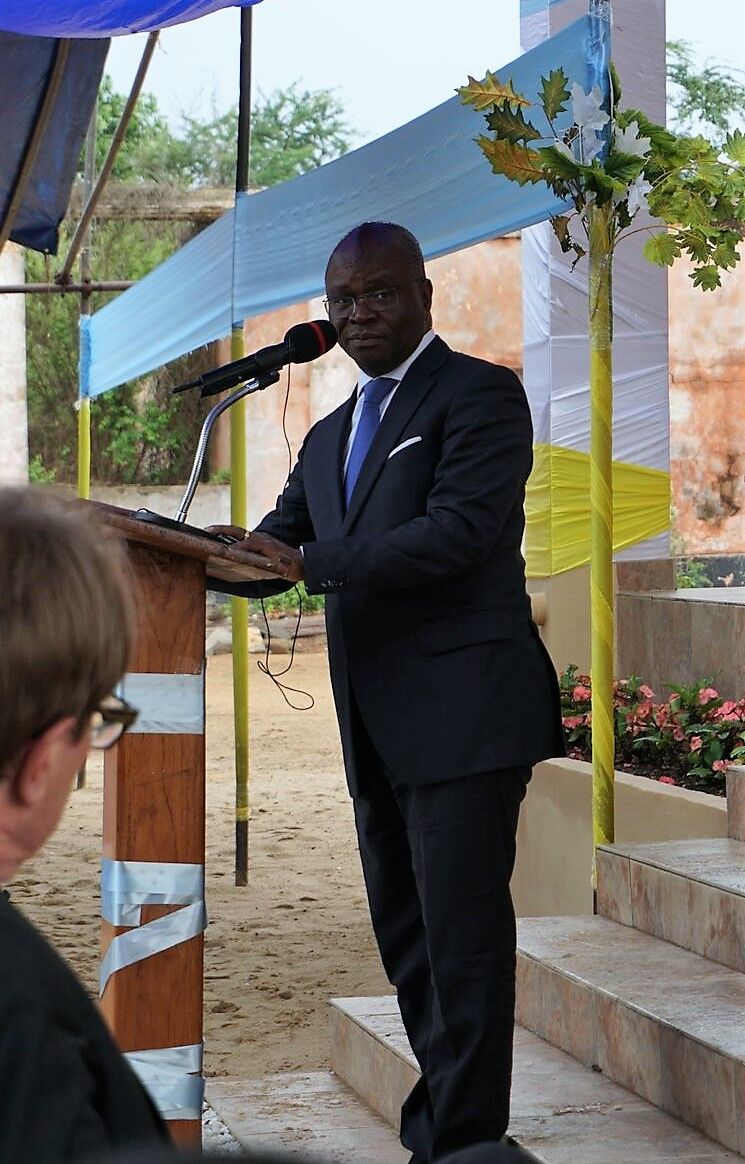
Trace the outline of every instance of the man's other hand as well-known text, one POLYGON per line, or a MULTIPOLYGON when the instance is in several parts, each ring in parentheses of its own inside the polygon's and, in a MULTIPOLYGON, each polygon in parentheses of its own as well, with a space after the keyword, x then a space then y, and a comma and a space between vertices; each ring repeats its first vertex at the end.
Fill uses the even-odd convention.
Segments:
POLYGON ((303 557, 300 552, 268 534, 254 531, 248 532, 237 526, 224 525, 214 525, 205 528, 209 533, 226 535, 236 539, 234 549, 244 548, 252 554, 265 559, 265 568, 276 576, 296 583, 304 578, 303 565, 303 557))

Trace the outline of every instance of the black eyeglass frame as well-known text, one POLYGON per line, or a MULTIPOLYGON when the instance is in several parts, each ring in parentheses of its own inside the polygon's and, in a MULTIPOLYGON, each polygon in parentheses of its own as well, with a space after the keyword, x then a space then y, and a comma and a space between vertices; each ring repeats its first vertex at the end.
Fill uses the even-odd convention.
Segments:
POLYGON ((119 742, 124 733, 133 726, 139 715, 139 710, 118 695, 112 694, 103 698, 94 710, 91 717, 91 747, 96 750, 107 750, 119 742), (111 728, 119 727, 121 729, 110 739, 105 739, 105 742, 97 742, 97 735, 104 736, 106 727, 111 728), (97 715, 101 717, 101 722, 97 724, 93 721, 97 715))

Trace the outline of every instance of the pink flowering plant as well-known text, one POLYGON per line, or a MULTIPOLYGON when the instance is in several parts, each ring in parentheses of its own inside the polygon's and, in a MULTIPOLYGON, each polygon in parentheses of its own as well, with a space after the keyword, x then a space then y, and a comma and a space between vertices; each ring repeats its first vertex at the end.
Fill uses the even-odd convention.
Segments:
MULTIPOLYGON (((669 783, 723 793, 726 769, 733 763, 745 762, 745 700, 726 700, 719 694, 710 678, 691 685, 668 685, 671 694, 663 701, 636 676, 614 681, 615 766, 669 783)), ((573 758, 589 759, 591 754, 591 682, 588 676, 580 674, 576 666, 569 666, 560 677, 561 707, 568 753, 573 758)))

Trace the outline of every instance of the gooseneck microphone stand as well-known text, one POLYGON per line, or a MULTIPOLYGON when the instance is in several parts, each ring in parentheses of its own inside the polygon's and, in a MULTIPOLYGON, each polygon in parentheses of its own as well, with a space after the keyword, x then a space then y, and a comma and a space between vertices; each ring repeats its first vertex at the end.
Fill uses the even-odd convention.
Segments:
POLYGON ((263 372, 249 380, 233 393, 213 406, 203 422, 187 485, 175 518, 170 518, 143 508, 136 510, 134 516, 151 523, 173 529, 178 528, 208 538, 229 544, 235 541, 234 538, 221 534, 212 534, 199 528, 186 525, 186 517, 200 479, 212 429, 217 418, 234 404, 248 395, 266 388, 279 380, 280 374, 278 370, 263 372))
POLYGON ((248 395, 264 389, 279 380, 279 371, 270 371, 262 374, 248 381, 231 395, 214 405, 203 422, 188 482, 176 516, 176 522, 184 523, 200 478, 213 425, 219 416, 234 404, 248 395))

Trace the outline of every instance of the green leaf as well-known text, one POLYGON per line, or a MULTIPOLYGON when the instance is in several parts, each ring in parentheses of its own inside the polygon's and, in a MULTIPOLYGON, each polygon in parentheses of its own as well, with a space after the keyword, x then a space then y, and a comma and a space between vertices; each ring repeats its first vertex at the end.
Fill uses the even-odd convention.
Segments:
POLYGON ((620 105, 622 90, 619 74, 614 62, 610 61, 610 68, 611 96, 611 108, 617 110, 620 105))
POLYGON ((696 268, 691 272, 691 278, 694 285, 704 290, 714 290, 721 285, 721 281, 718 268, 712 264, 708 264, 703 266, 696 268))
POLYGON ((551 225, 561 248, 564 253, 568 253, 572 248, 572 240, 569 231, 570 217, 563 215, 559 215, 550 219, 551 225))
POLYGON ((551 122, 560 113, 565 111, 570 97, 570 91, 567 85, 567 77, 563 68, 551 70, 548 77, 541 77, 541 94, 540 101, 547 119, 551 122))
POLYGON ((558 177, 566 181, 578 180, 585 171, 584 167, 555 146, 546 146, 537 151, 540 155, 544 169, 552 177, 558 177))
POLYGON ((494 140, 481 136, 478 143, 491 165, 494 172, 499 173, 523 185, 528 182, 534 183, 547 180, 541 165, 539 152, 516 144, 499 140, 494 140))
POLYGON ((510 78, 506 83, 502 83, 495 75, 488 71, 486 77, 480 82, 469 75, 468 85, 458 88, 457 92, 464 104, 470 105, 479 112, 507 102, 511 106, 520 106, 527 107, 531 105, 530 101, 522 95, 515 92, 510 78))
POLYGON ((644 170, 645 159, 636 155, 622 153, 611 150, 605 159, 603 165, 606 173, 627 185, 631 183, 644 170))
POLYGON ((737 128, 732 133, 727 135, 724 145, 724 151, 729 158, 739 164, 745 164, 745 134, 737 128))
POLYGON ((660 233, 649 239, 645 244, 643 250, 644 255, 647 260, 659 266, 671 266, 676 258, 680 256, 682 250, 674 234, 660 233))
POLYGON ((521 109, 513 110, 505 103, 486 116, 487 124, 497 137, 515 144, 532 140, 539 140, 542 136, 539 132, 531 123, 526 121, 521 109))

